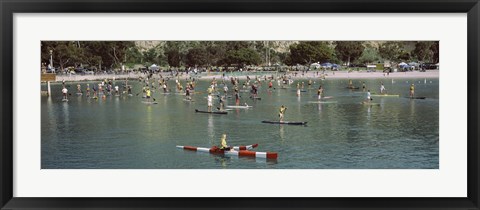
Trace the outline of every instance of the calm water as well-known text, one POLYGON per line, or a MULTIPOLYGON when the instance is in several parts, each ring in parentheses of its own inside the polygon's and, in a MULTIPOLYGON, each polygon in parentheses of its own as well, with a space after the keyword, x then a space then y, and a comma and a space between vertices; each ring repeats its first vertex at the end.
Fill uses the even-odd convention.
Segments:
MULTIPOLYGON (((268 91, 265 82, 258 92, 262 100, 254 101, 248 98, 249 93, 241 93, 241 104, 247 102, 254 109, 229 111, 229 115, 214 115, 195 113, 195 109, 206 110, 206 94, 194 94, 194 102, 185 102, 182 95, 163 95, 158 91, 152 95, 159 104, 148 105, 141 103, 142 97, 134 95, 140 92, 141 83, 132 81, 134 96, 110 96, 103 100, 97 100, 75 95, 77 83, 67 83, 70 95, 67 103, 61 102, 61 84, 52 85, 52 97, 42 96, 41 118, 42 134, 41 144, 42 168, 47 169, 61 168, 68 169, 92 168, 119 169, 218 169, 222 168, 241 169, 352 169, 426 168, 439 168, 439 79, 411 79, 379 79, 353 80, 355 85, 360 86, 363 80, 373 92, 379 92, 380 82, 384 82, 389 94, 399 94, 401 97, 374 97, 374 101, 381 106, 370 106, 358 104, 367 96, 361 91, 352 91, 345 88, 349 80, 335 79, 322 81, 316 80, 314 85, 298 98, 294 88, 268 91), (226 157, 177 149, 176 145, 208 147, 219 144, 222 133, 227 133, 229 145, 260 144, 255 150, 278 152, 279 156, 276 161, 237 157, 226 157), (277 120, 278 109, 281 104, 288 106, 285 121, 308 121, 308 126, 279 125, 263 124, 261 120, 277 120), (319 84, 324 86, 326 96, 334 96, 328 101, 338 101, 331 104, 311 104, 319 84), (416 96, 427 96, 425 100, 407 100, 409 86, 413 81, 416 85, 416 96)), ((205 91, 208 81, 198 81, 196 91, 205 91)), ((88 82, 81 82, 84 91, 88 82)), ((235 100, 229 99, 226 104, 233 104, 235 100)), ((174 87, 174 81, 169 81, 170 87, 174 87)), ((121 81, 116 84, 121 87, 121 81)))

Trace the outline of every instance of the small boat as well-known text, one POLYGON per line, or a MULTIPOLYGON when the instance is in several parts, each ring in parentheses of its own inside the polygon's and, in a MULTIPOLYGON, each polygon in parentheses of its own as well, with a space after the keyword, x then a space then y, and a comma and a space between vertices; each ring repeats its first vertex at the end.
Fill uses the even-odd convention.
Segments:
POLYGON ((201 111, 197 109, 195 109, 196 114, 197 113, 201 113, 216 114, 228 114, 228 112, 224 111, 210 111, 212 112, 206 111, 201 111))
POLYGON ((187 146, 181 146, 177 145, 176 148, 180 149, 193 151, 200 152, 204 152, 212 154, 222 154, 228 156, 234 156, 251 157, 258 158, 273 159, 277 159, 279 155, 275 152, 260 152, 245 150, 223 150, 215 146, 210 148, 199 147, 187 146))
POLYGON ((253 108, 253 106, 250 106, 246 105, 248 106, 226 106, 226 108, 243 109, 253 108))
POLYGON ((399 95, 395 95, 385 94, 376 94, 374 95, 370 95, 373 97, 399 97, 399 95))
POLYGON ((407 97, 405 98, 414 99, 426 99, 426 97, 407 97))
POLYGON ((295 125, 305 125, 308 123, 306 122, 289 121, 269 121, 265 120, 261 122, 263 123, 276 124, 280 124, 295 125))

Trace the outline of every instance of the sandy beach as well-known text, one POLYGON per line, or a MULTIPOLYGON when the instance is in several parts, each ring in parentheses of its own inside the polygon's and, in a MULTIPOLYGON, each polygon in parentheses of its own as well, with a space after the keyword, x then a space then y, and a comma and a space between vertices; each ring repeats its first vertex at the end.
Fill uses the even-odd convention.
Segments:
MULTIPOLYGON (((439 70, 430 70, 425 72, 414 71, 410 72, 395 72, 389 73, 377 72, 355 71, 351 72, 345 71, 325 71, 325 79, 350 79, 373 78, 439 78, 439 70)), ((142 73, 130 73, 126 74, 116 75, 111 74, 93 75, 56 75, 56 82, 67 81, 91 81, 108 79, 109 80, 119 80, 144 78, 146 75, 142 73)), ((242 80, 246 79, 247 75, 252 79, 256 76, 263 77, 264 75, 271 76, 280 76, 284 74, 279 72, 248 72, 250 73, 243 72, 239 74, 239 72, 232 73, 225 73, 226 80, 233 76, 242 80)), ((183 74, 178 78, 182 80, 191 77, 201 80, 222 79, 222 73, 209 73, 205 72, 197 75, 191 74, 183 74)), ((299 71, 295 76, 295 72, 288 72, 287 75, 294 79, 302 79, 321 78, 322 72, 313 71, 303 74, 299 71)), ((170 73, 160 73, 164 77, 172 77, 170 73)), ((154 75, 154 78, 159 78, 159 75, 154 75)))

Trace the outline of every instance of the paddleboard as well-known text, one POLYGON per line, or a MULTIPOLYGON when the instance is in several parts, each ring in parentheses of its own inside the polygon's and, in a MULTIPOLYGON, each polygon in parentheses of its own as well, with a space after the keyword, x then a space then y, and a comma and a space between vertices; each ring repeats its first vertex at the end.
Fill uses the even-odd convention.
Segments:
POLYGON ((68 99, 62 99, 62 102, 68 102, 68 99))
POLYGON ((77 96, 82 96, 84 94, 82 93, 76 93, 77 96))
POLYGON ((261 100, 261 97, 250 97, 251 99, 256 100, 261 100))
POLYGON ((324 104, 337 103, 339 102, 335 101, 310 101, 308 103, 324 104))
POLYGON ((133 96, 133 94, 128 94, 128 96, 133 96))
POLYGON ((280 124, 295 125, 306 125, 307 123, 308 122, 303 122, 287 121, 281 121, 283 122, 277 121, 270 121, 264 120, 266 121, 262 121, 262 123, 275 124, 280 124))
POLYGON ((142 101, 142 103, 147 104, 158 104, 158 102, 152 102, 146 101, 142 101))
POLYGON ((244 109, 253 108, 253 106, 226 106, 226 108, 231 108, 240 109, 244 109))
POLYGON ((360 89, 360 87, 345 87, 348 89, 360 89))
POLYGON ((383 94, 376 94, 374 95, 370 95, 373 97, 399 97, 399 95, 395 95, 383 94))
POLYGON ((426 97, 407 97, 405 98, 414 99, 426 99, 426 97))
POLYGON ((380 106, 380 103, 368 103, 362 102, 359 104, 374 106, 380 106))
POLYGON ((184 100, 182 101, 189 102, 195 102, 195 100, 182 99, 184 100))
POLYGON ((195 109, 196 114, 197 113, 201 113, 214 114, 228 114, 228 112, 222 111, 212 111, 212 112, 197 110, 199 109, 195 109))

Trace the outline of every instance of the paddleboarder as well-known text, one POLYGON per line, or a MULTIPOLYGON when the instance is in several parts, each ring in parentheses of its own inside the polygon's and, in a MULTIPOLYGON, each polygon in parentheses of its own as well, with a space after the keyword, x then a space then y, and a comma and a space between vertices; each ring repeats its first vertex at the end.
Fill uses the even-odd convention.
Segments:
POLYGON ((279 114, 280 122, 283 122, 285 111, 286 113, 287 108, 288 107, 286 107, 283 105, 282 105, 279 110, 279 114))
POLYGON ((208 112, 211 112, 212 110, 213 102, 213 98, 211 93, 209 93, 207 97, 208 112))
POLYGON ((415 90, 413 82, 410 86, 410 94, 409 94, 411 99, 412 98, 414 97, 414 88, 415 90))
POLYGON ((318 101, 319 99, 320 101, 323 94, 324 90, 322 86, 320 84, 320 86, 317 92, 318 97, 318 101))
POLYGON ((62 90, 63 96, 63 100, 67 100, 67 97, 68 89, 64 86, 62 90))
POLYGON ((386 90, 384 86, 383 82, 381 84, 380 91, 381 95, 382 93, 383 95, 386 90))

